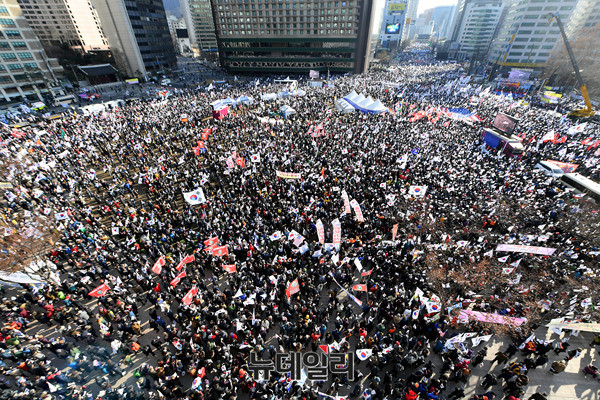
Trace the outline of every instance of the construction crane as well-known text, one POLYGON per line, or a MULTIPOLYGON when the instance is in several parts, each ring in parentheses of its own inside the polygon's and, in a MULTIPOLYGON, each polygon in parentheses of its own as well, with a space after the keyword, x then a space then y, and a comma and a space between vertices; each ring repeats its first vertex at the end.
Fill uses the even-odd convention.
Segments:
POLYGON ((563 24, 558 14, 556 13, 547 15, 550 24, 555 18, 558 25, 575 73, 578 85, 579 85, 586 107, 585 109, 581 109, 573 110, 569 115, 574 117, 583 118, 587 118, 595 115, 595 111, 592 106, 586 86, 583 80, 577 63, 565 32, 563 24))

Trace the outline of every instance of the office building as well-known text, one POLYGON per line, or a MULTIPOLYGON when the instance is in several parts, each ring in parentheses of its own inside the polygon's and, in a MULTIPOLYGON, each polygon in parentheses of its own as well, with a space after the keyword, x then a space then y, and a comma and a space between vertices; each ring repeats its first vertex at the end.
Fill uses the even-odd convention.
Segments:
POLYGON ((420 41, 428 41, 430 40, 434 30, 433 22, 432 19, 433 9, 429 9, 418 15, 414 25, 411 29, 411 38, 416 39, 420 41))
POLYGON ((0 93, 1 97, 0 102, 31 101, 51 101, 54 89, 58 88, 58 77, 63 71, 56 60, 47 57, 41 43, 24 17, 21 7, 16 0, 4 0, 0 6, 0 93))
POLYGON ((403 32, 406 19, 406 2, 398 0, 386 0, 383 15, 383 21, 381 26, 380 41, 383 48, 392 48, 398 46, 402 40, 402 32, 403 32))
POLYGON ((600 1, 594 0, 579 0, 576 5, 571 16, 571 22, 566 32, 569 38, 575 38, 579 36, 583 30, 595 27, 600 28, 600 1))
POLYGON ((99 20, 90 0, 46 0, 42 1, 30 0, 18 0, 24 16, 33 30, 47 50, 54 46, 67 45, 76 50, 85 53, 92 51, 109 51, 109 45, 102 31, 99 20))
MULTIPOLYGON (((205 53, 212 53, 216 55, 218 49, 213 16, 213 12, 210 0, 180 0, 181 8, 187 23, 190 39, 194 53, 208 55, 205 53)), ((246 1, 245 5, 249 5, 246 1)))
POLYGON ((187 29, 186 23, 184 18, 180 17, 182 18, 172 15, 167 16, 167 21, 170 33, 174 36, 176 29, 187 29))
MULTIPOLYGON (((559 14, 567 32, 574 32, 581 23, 581 19, 572 19, 575 10, 585 6, 589 2, 585 0, 515 0, 508 11, 491 49, 488 60, 497 67, 542 68, 553 52, 563 46, 563 41, 556 21, 549 23, 548 13, 555 13, 559 14)), ((593 6, 586 9, 582 8, 582 13, 591 13, 593 6)))
POLYGON ((176 56, 167 21, 164 6, 161 0, 91 0, 100 20, 103 31, 107 38, 116 63, 119 70, 129 76, 141 77, 153 73, 164 73, 166 69, 176 69, 176 56))
POLYGON ((469 59, 473 57, 485 56, 489 51, 495 32, 504 10, 504 3, 500 0, 461 0, 457 7, 457 14, 454 21, 453 32, 451 40, 458 44, 458 49, 456 57, 460 59, 469 59))
POLYGON ((441 6, 435 7, 432 11, 431 20, 433 24, 433 34, 438 40, 442 40, 448 38, 452 26, 452 22, 456 8, 455 6, 441 6))
POLYGON ((187 26, 184 18, 179 18, 170 14, 167 18, 169 29, 177 54, 184 55, 192 55, 191 44, 190 38, 188 32, 187 26))
POLYGON ((373 23, 375 18, 374 5, 377 0, 333 0, 324 2, 291 0, 257 0, 250 3, 243 0, 212 0, 221 65, 232 73, 236 72, 253 71, 271 73, 309 72, 309 70, 362 73, 368 68, 373 38, 378 39, 381 25, 373 23))
POLYGON ((415 33, 415 27, 417 19, 417 15, 419 3, 419 0, 407 0, 406 5, 407 3, 406 10, 406 18, 403 32, 402 33, 402 40, 407 40, 413 37, 415 33))

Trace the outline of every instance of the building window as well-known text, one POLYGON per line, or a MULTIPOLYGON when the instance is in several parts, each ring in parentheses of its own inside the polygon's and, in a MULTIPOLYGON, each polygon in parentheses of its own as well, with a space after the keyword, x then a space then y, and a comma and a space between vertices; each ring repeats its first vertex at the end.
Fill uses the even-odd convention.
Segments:
POLYGON ((11 71, 22 70, 23 68, 21 64, 8 64, 8 69, 11 71))
POLYGON ((3 60, 16 60, 17 58, 15 54, 13 53, 2 53, 0 55, 3 60))
POLYGON ((35 63, 23 63, 24 68, 30 70, 34 70, 38 69, 38 65, 35 63))
POLYGON ((7 30, 4 32, 7 38, 21 38, 21 33, 17 30, 7 30))
POLYGON ((33 55, 29 52, 19 52, 18 55, 21 60, 29 60, 33 59, 33 55))
POLYGON ((0 18, 0 26, 1 26, 5 27, 16 26, 15 22, 11 19, 5 18, 0 18))

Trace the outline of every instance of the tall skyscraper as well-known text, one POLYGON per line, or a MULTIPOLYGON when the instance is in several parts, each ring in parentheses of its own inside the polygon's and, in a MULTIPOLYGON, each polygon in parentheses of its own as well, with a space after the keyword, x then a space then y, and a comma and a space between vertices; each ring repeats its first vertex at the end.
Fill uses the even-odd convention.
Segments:
POLYGON ((414 25, 411 29, 412 38, 429 41, 434 31, 434 24, 432 19, 433 13, 433 9, 426 9, 423 13, 419 14, 414 25))
POLYGON ((600 5, 600 1, 594 0, 579 0, 576 7, 574 9, 571 17, 572 21, 566 31, 569 38, 573 38, 578 37, 582 30, 594 27, 600 27, 600 5))
POLYGON ((557 46, 563 46, 563 41, 556 21, 549 23, 548 13, 558 13, 561 18, 567 32, 573 32, 580 24, 581 19, 571 18, 577 9, 581 10, 581 15, 592 13, 593 7, 589 7, 591 2, 597 5, 597 1, 589 2, 585 0, 563 0, 557 1, 543 0, 522 0, 514 1, 507 13, 496 39, 493 44, 488 60, 497 66, 529 68, 543 67, 557 46))
POLYGON ((164 71, 165 68, 176 68, 176 57, 172 40, 170 35, 164 7, 162 0, 91 0, 99 16, 102 28, 107 38, 117 65, 118 69, 130 76, 144 76, 151 72, 164 71))
POLYGON ((406 40, 412 38, 414 34, 418 12, 419 0, 407 0, 406 15, 406 19, 404 29, 402 33, 402 40, 406 40))
MULTIPOLYGON (((311 70, 361 73, 368 68, 374 17, 374 0, 316 1, 284 0, 257 0, 250 3, 245 0, 212 0, 221 65, 231 72, 243 71, 278 72, 284 73, 295 72, 303 72, 307 73, 311 70)), ((379 25, 376 25, 374 38, 378 38, 379 25)))
POLYGON ((383 22, 381 27, 380 40, 383 47, 389 48, 394 47, 400 44, 402 40, 402 33, 404 29, 406 19, 407 5, 405 0, 386 0, 383 16, 383 22))
POLYGON ((504 7, 502 0, 461 0, 457 7, 457 13, 452 30, 452 41, 459 44, 457 55, 458 58, 463 59, 470 58, 475 55, 482 56, 488 53, 491 44, 498 24, 503 13, 504 7))
POLYGON ((91 51, 109 51, 109 45, 101 29, 98 18, 90 0, 47 0, 43 1, 27 0, 18 0, 25 18, 44 46, 49 47, 65 44, 84 53, 91 51))
POLYGON ((179 18, 170 14, 167 18, 170 33, 175 47, 178 54, 185 55, 189 55, 191 52, 191 43, 188 32, 187 26, 184 18, 179 18))
POLYGON ((434 28, 434 35, 439 39, 446 39, 449 35, 455 10, 456 10, 456 6, 440 6, 434 8, 432 14, 432 20, 434 28))
POLYGON ((0 93, 1 97, 0 102, 6 102, 27 100, 36 101, 45 101, 44 96, 52 97, 52 88, 58 86, 58 76, 63 70, 55 59, 49 59, 46 55, 41 43, 23 15, 23 11, 16 0, 4 0, 0 6, 0 93))
POLYGON ((210 0, 180 0, 181 7, 187 24, 193 49, 195 53, 216 53, 218 48, 212 9, 210 0))

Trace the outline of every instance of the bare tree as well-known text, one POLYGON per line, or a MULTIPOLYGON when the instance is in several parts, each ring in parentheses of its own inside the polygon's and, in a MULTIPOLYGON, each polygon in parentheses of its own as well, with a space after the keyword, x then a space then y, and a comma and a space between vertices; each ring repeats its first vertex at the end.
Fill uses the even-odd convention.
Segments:
MULTIPOLYGON (((17 272, 21 272, 31 276, 36 275, 46 280, 50 278, 50 269, 45 259, 46 255, 55 244, 60 236, 55 226, 56 221, 40 212, 24 210, 15 200, 8 197, 0 200, 3 209, 0 218, 0 274, 11 274, 17 272)), ((10 193, 14 191, 25 192, 15 177, 34 164, 29 155, 25 154, 17 157, 11 155, 0 159, 0 179, 3 189, 10 193), (13 181, 17 188, 13 187, 13 181)), ((23 201, 31 200, 31 197, 23 197, 23 201)))

